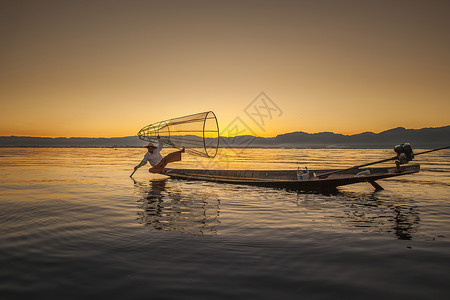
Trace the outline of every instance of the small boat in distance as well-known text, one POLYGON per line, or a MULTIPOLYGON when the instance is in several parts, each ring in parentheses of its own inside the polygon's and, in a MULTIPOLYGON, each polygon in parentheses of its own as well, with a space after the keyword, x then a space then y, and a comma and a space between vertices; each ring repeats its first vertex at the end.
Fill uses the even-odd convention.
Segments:
POLYGON ((332 191, 341 186, 364 182, 368 182, 377 190, 384 189, 375 181, 382 179, 416 173, 420 171, 420 164, 412 164, 412 165, 389 167, 365 168, 354 168, 343 170, 314 170, 308 171, 300 176, 297 170, 217 170, 211 169, 207 170, 203 169, 167 169, 166 175, 176 179, 209 181, 222 183, 248 185, 268 187, 302 191, 332 191))

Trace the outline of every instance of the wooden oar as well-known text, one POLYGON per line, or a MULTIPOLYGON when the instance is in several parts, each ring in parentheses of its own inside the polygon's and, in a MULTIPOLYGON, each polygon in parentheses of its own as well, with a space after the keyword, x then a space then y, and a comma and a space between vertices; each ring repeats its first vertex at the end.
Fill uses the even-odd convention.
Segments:
MULTIPOLYGON (((374 162, 364 164, 351 167, 346 169, 332 171, 316 176, 321 179, 326 178, 330 175, 333 174, 342 172, 354 169, 359 169, 359 168, 384 162, 391 161, 389 160, 394 160, 398 158, 399 157, 395 156, 390 158, 374 162)), ((446 146, 446 147, 439 148, 425 151, 419 153, 415 153, 414 156, 415 156, 436 151, 445 149, 450 148, 450 146, 446 146)))
POLYGON ((418 153, 413 154, 416 156, 417 155, 423 154, 436 151, 450 148, 450 146, 446 146, 446 147, 439 148, 425 151, 418 153))

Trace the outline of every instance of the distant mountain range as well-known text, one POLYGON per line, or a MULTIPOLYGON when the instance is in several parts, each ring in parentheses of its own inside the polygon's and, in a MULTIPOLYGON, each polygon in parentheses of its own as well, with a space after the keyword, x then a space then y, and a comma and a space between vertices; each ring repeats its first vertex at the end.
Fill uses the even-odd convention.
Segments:
POLYGON ((274 147, 278 148, 282 147, 289 148, 389 148, 402 143, 409 142, 413 147, 420 148, 435 148, 450 145, 450 126, 444 126, 446 127, 415 129, 407 129, 400 127, 377 133, 367 132, 351 135, 346 135, 329 132, 322 132, 313 134, 302 132, 295 132, 282 134, 272 138, 266 138, 246 136, 224 139, 222 145, 227 145, 228 140, 232 146, 249 144, 252 147, 274 147))
MULTIPOLYGON (((414 148, 435 148, 450 145, 450 126, 416 129, 407 129, 400 127, 377 133, 367 132, 351 135, 346 135, 329 132, 322 132, 313 134, 302 132, 294 132, 283 134, 269 138, 250 136, 224 137, 220 137, 220 146, 227 148, 235 147, 242 148, 344 148, 391 148, 400 143, 409 142, 414 148)), ((133 136, 109 138, 77 138, 79 137, 66 138, 62 137, 58 138, 14 136, 2 136, 0 139, 0 147, 112 147, 116 148, 121 147, 141 147, 145 146, 147 142, 140 140, 137 136, 133 136)))

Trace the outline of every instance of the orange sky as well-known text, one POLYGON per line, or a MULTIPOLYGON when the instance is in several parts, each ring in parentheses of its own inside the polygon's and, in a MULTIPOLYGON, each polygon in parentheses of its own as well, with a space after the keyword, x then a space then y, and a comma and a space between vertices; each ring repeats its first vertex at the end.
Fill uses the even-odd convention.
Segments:
POLYGON ((1 1, 0 6, 0 28, 2 40, 0 50, 0 135, 63 136, 105 137, 135 135, 144 125, 171 118, 211 110, 218 116, 220 128, 225 128, 238 117, 257 135, 270 136, 291 131, 353 133, 368 131, 378 132, 398 126, 409 128, 435 127, 450 125, 450 1, 167 1, 101 0, 91 1, 75 0, 29 1, 1 1), (263 91, 280 109, 262 128, 253 123, 245 112, 246 107, 263 91))

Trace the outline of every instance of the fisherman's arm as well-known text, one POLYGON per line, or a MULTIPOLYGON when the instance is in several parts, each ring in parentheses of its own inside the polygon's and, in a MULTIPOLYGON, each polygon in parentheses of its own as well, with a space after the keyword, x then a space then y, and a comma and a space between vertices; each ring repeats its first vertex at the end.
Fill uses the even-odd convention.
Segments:
POLYGON ((142 160, 138 165, 134 167, 134 170, 136 170, 141 167, 146 165, 148 160, 147 153, 142 160))
POLYGON ((156 149, 157 151, 161 151, 163 147, 163 141, 162 143, 161 139, 159 135, 157 136, 158 144, 158 145, 156 149))

